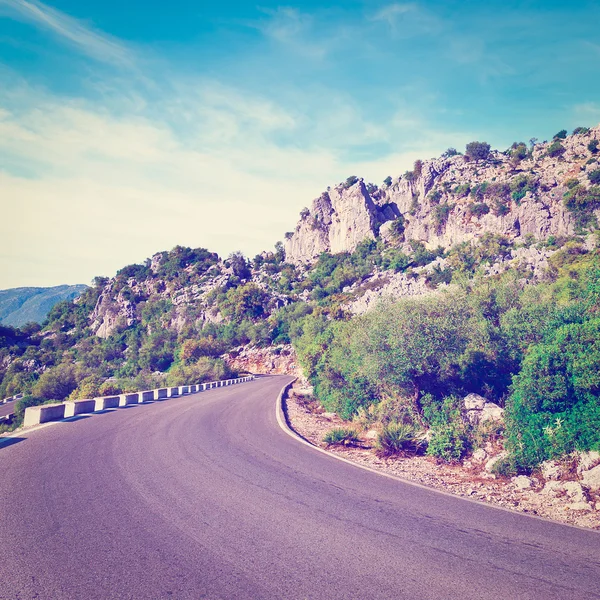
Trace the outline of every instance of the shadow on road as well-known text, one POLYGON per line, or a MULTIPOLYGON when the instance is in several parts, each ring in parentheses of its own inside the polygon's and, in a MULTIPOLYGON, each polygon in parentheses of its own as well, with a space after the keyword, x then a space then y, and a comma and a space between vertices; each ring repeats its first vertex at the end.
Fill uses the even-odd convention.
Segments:
POLYGON ((0 438, 0 449, 2 449, 8 447, 25 440, 26 439, 28 439, 24 437, 16 437, 12 438, 0 438))

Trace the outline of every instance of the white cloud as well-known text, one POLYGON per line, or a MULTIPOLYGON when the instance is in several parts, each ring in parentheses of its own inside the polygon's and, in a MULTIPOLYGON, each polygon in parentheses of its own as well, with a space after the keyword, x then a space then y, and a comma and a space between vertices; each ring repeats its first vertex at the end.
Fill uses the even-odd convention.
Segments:
POLYGON ((378 20, 385 21, 391 26, 394 26, 398 17, 412 11, 416 10, 417 6, 415 3, 394 3, 383 7, 376 12, 372 17, 373 20, 378 21, 378 20))
POLYGON ((126 46, 116 39, 103 33, 98 32, 86 26, 80 21, 37 0, 0 0, 0 8, 8 9, 10 15, 49 30, 78 47, 82 52, 95 59, 104 62, 108 62, 123 67, 132 67, 134 62, 132 53, 126 46))
POLYGON ((586 102, 584 103, 578 104, 573 107, 573 112, 576 118, 584 119, 586 124, 594 124, 600 121, 600 103, 594 102, 586 102))
MULTIPOLYGON (((405 171, 416 158, 426 158, 453 144, 415 109, 387 117, 363 110, 348 94, 325 85, 299 89, 284 81, 286 102, 217 81, 178 75, 174 70, 144 61, 144 87, 117 73, 95 78, 89 98, 63 96, 32 85, 7 72, 9 84, 0 89, 0 158, 0 196, 4 222, 0 245, 0 287, 86 282, 96 275, 110 275, 125 264, 141 260, 155 252, 179 244, 203 246, 225 255, 238 248, 250 255, 269 247, 296 223, 298 212, 327 186, 355 174, 377 182, 405 171), (370 159, 356 159, 362 149, 370 159)), ((56 33, 88 55, 121 66, 142 64, 126 46, 35 0, 0 0, 0 6, 56 33)), ((271 38, 313 58, 324 57, 328 46, 312 45, 314 21, 292 9, 278 9, 266 27, 271 38)))
POLYGON ((313 16, 301 12, 294 8, 288 7, 279 7, 275 10, 263 10, 267 18, 251 25, 260 31, 268 38, 306 58, 320 60, 327 55, 334 36, 319 39, 314 33, 315 22, 313 16))

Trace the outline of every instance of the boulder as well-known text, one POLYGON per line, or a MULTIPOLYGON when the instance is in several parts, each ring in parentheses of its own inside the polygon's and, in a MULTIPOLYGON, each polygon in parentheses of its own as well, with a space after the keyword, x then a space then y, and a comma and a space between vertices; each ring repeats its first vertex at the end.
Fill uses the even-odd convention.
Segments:
POLYGON ((597 465, 600 465, 600 452, 594 451, 590 451, 586 452, 578 452, 578 463, 577 470, 580 475, 583 472, 591 469, 597 465))
POLYGON ((521 475, 522 476, 513 477, 511 480, 517 489, 522 490, 529 489, 532 485, 532 481, 529 477, 521 475))
POLYGON ((600 465, 582 473, 582 481, 583 485, 593 492, 597 492, 600 491, 600 465))
POLYGON ((541 472, 545 480, 549 480, 556 481, 560 479, 564 474, 565 470, 563 465, 558 462, 553 460, 548 460, 550 461, 546 461, 540 465, 541 472))
POLYGON ((568 497, 576 503, 581 502, 586 502, 587 499, 584 491, 580 483, 575 481, 567 481, 562 483, 563 487, 565 490, 568 497))
POLYGON ((465 410, 469 411, 474 410, 483 410, 486 404, 487 400, 483 397, 474 393, 472 393, 467 395, 464 399, 464 404, 465 410))
POLYGON ((463 402, 469 422, 475 426, 488 422, 503 422, 504 409, 492 402, 488 402, 485 398, 477 394, 471 393, 464 398, 463 402))
POLYGON ((542 494, 552 496, 557 496, 566 491, 561 481, 548 481, 545 485, 541 492, 542 494))
POLYGON ((486 451, 484 449, 480 448, 476 450, 475 450, 472 455, 472 461, 477 462, 482 462, 486 459, 488 455, 486 451))
POLYGON ((503 422, 504 418, 504 409, 498 405, 494 403, 490 402, 486 402, 485 406, 481 412, 479 423, 484 423, 490 421, 499 422, 503 422))
POLYGON ((493 457, 486 462, 484 469, 486 472, 491 473, 495 465, 499 462, 505 458, 506 458, 507 454, 506 452, 501 452, 501 453, 494 457, 493 457))

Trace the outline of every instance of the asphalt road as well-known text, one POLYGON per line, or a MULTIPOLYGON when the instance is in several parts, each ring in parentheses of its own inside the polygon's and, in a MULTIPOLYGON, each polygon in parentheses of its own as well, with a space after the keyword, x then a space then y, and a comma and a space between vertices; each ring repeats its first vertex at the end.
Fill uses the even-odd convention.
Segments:
POLYGON ((0 417, 3 417, 8 415, 14 412, 16 402, 14 401, 4 404, 0 404, 0 417))
POLYGON ((274 399, 289 377, 270 377, 253 382, 166 401, 116 410, 43 428, 0 448, 0 599, 164 599, 451 599, 600 599, 600 535, 483 506, 385 478, 333 459, 297 442, 277 427, 274 399))

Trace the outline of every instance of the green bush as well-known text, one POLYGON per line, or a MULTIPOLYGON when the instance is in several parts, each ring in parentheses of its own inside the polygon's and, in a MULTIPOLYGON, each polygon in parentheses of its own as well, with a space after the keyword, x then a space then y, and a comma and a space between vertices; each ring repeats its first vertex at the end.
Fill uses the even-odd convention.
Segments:
POLYGON ((451 147, 450 147, 441 155, 448 158, 454 156, 461 154, 455 149, 456 148, 451 147))
POLYGON ((596 169, 588 173, 588 180, 593 184, 600 184, 600 169, 596 169))
POLYGON ((576 223, 579 228, 585 228, 596 223, 593 211, 600 207, 600 186, 592 186, 588 188, 580 184, 572 186, 564 195, 564 202, 567 209, 575 215, 576 223))
POLYGON ((446 203, 447 204, 439 204, 434 207, 432 212, 433 218, 434 223, 438 231, 445 225, 451 212, 454 209, 455 205, 446 203))
POLYGON ((382 427, 382 431, 378 434, 376 442, 376 450, 378 455, 384 457, 406 454, 415 454, 421 451, 425 447, 425 442, 412 425, 397 423, 391 423, 382 427))
POLYGON ((573 130, 573 135, 584 134, 586 134, 591 130, 587 127, 578 127, 573 130))
POLYGON ((392 222, 390 227, 390 231, 395 238, 402 241, 404 237, 405 225, 406 224, 403 215, 401 215, 392 222))
POLYGON ((428 197, 429 201, 433 204, 439 204, 440 201, 443 195, 441 191, 442 190, 435 189, 430 193, 428 197))
POLYGON ((566 151, 565 147, 558 141, 553 142, 548 148, 546 155, 549 157, 556 158, 562 156, 566 151))
POLYGON ((389 177, 386 177, 383 183, 387 186, 391 186, 392 182, 392 180, 391 176, 387 176, 389 177))
POLYGON ((359 180, 358 177, 353 175, 348 177, 343 184, 343 189, 347 189, 351 187, 356 184, 359 180))
POLYGON ((520 200, 524 198, 527 192, 534 192, 537 190, 538 184, 536 180, 524 174, 521 174, 511 180, 509 184, 509 188, 512 193, 512 199, 519 205, 520 200))
POLYGON ((516 142, 512 145, 509 153, 512 159, 519 161, 524 160, 529 155, 528 150, 526 144, 522 142, 518 143, 516 142))
POLYGON ((507 405, 507 445, 519 469, 530 470, 544 460, 563 455, 576 449, 583 450, 600 449, 600 319, 593 318, 586 322, 559 326, 546 341, 531 348, 525 357, 521 372, 515 377, 512 394, 507 405))
POLYGON ((557 140, 562 140, 566 139, 567 135, 567 130, 564 129, 555 134, 554 139, 557 140))
POLYGON ((487 204, 482 202, 483 203, 472 203, 468 205, 468 211, 471 216, 476 216, 478 219, 490 212, 490 208, 487 204))
POLYGON ((13 424, 17 426, 22 425, 26 408, 30 407, 37 406, 47 401, 45 399, 32 396, 28 395, 30 396, 25 396, 21 399, 15 401, 14 411, 14 415, 13 424))
POLYGON ((482 142, 474 141, 466 144, 466 156, 473 160, 486 160, 489 156, 491 148, 487 142, 482 142))
POLYGON ((467 196, 471 191, 471 189, 470 184, 467 183, 456 186, 453 191, 453 193, 457 195, 459 198, 467 196))
POLYGON ((596 154, 598 151, 599 143, 600 142, 596 139, 590 141, 587 147, 587 148, 592 154, 596 154))
POLYGON ((32 395, 43 400, 51 400, 62 401, 68 396, 77 388, 78 382, 76 372, 74 365, 63 363, 44 372, 37 381, 32 390, 32 395))
POLYGON ((487 182, 483 182, 478 184, 477 184, 471 188, 471 195, 475 200, 479 202, 483 202, 485 198, 487 190, 490 184, 487 182))
POLYGON ((463 458, 471 448, 470 432, 462 416, 462 400, 457 396, 448 396, 438 401, 430 394, 425 394, 421 400, 421 404, 423 408, 423 415, 426 422, 430 427, 430 438, 427 449, 427 454, 448 462, 454 462, 463 458))
POLYGON ((346 428, 334 428, 325 434, 322 441, 329 446, 333 445, 354 446, 360 442, 358 435, 354 429, 346 428))

